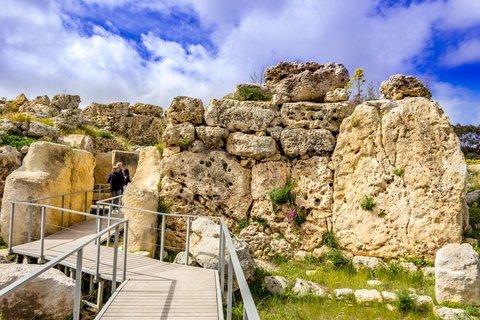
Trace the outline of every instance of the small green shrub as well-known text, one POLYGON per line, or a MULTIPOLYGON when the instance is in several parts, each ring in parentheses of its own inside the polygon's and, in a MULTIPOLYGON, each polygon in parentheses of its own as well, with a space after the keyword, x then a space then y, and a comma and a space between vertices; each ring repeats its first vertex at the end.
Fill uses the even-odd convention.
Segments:
POLYGON ((372 211, 374 206, 375 206, 374 199, 373 197, 369 197, 366 195, 364 195, 364 198, 360 203, 361 208, 365 210, 372 211))
POLYGON ((398 299, 397 301, 392 302, 393 305, 397 307, 401 310, 405 312, 415 310, 416 308, 415 301, 414 297, 410 296, 406 291, 399 291, 394 293, 397 295, 398 299))
POLYGON ((183 150, 187 150, 188 151, 191 146, 193 142, 194 141, 192 141, 188 139, 183 139, 179 141, 179 143, 183 150))
POLYGON ((270 101, 272 97, 268 96, 262 94, 259 88, 252 88, 248 87, 244 86, 246 87, 241 87, 239 90, 239 95, 245 99, 245 100, 264 101, 270 101))
POLYGON ((40 140, 30 138, 19 135, 10 135, 9 133, 5 133, 2 137, 3 143, 5 145, 10 145, 16 148, 20 151, 22 147, 26 146, 30 146, 31 144, 40 140))
POLYGON ((112 134, 110 133, 112 132, 106 131, 100 130, 100 132, 99 130, 97 134, 98 136, 99 137, 108 139, 112 139, 114 138, 112 134))
POLYGON ((403 175, 404 171, 403 166, 400 167, 400 168, 393 170, 393 173, 398 176, 399 176, 399 177, 403 175))
POLYGON ((161 156, 162 154, 163 156, 164 147, 163 143, 158 143, 156 144, 155 145, 155 146, 159 152, 161 156))
POLYGON ((8 119, 12 121, 25 122, 30 123, 32 120, 33 122, 33 117, 27 114, 23 113, 15 113, 8 116, 7 117, 8 119))
POLYGON ((335 249, 339 248, 338 242, 335 236, 333 230, 329 231, 323 235, 322 244, 333 249, 335 249))
POLYGON ((2 237, 0 237, 0 249, 7 249, 8 247, 6 243, 4 241, 2 237))
POLYGON ((253 222, 257 222, 258 223, 265 228, 268 228, 269 226, 268 222, 265 219, 257 217, 253 217, 252 220, 253 222))
POLYGON ((384 218, 386 216, 386 212, 383 210, 381 210, 379 214, 380 219, 381 218, 384 218))
POLYGON ((289 177, 282 183, 282 179, 276 180, 272 183, 272 189, 268 192, 269 198, 272 203, 281 204, 292 202, 294 199, 294 195, 293 190, 295 186, 295 181, 289 177))
POLYGON ((75 146, 70 146, 71 149, 81 149, 75 146))
POLYGON ((265 277, 271 275, 270 273, 261 267, 258 268, 254 270, 254 282, 249 286, 250 288, 251 293, 255 296, 260 297, 267 297, 271 295, 270 291, 265 287, 263 283, 265 277))
POLYGON ((239 232, 243 229, 247 227, 249 224, 249 218, 248 216, 246 217, 245 218, 238 221, 237 222, 237 229, 239 232))
POLYGON ((353 127, 357 127, 359 125, 359 121, 360 121, 359 117, 355 117, 351 119, 351 122, 353 127))
POLYGON ((334 249, 329 253, 327 255, 327 259, 331 261, 334 267, 341 268, 353 268, 352 263, 352 261, 346 258, 345 257, 341 251, 336 249, 334 249))
POLYGON ((168 203, 161 199, 161 197, 159 197, 158 202, 157 211, 163 213, 168 213, 170 212, 170 208, 172 204, 173 203, 168 203))

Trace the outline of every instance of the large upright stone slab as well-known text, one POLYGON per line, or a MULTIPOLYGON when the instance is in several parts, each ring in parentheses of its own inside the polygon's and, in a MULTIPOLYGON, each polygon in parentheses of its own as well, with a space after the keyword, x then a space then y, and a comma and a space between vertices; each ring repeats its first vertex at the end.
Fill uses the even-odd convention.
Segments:
MULTIPOLYGON (((161 153, 154 147, 148 147, 141 150, 139 160, 138 167, 131 183, 126 189, 124 196, 125 205, 129 207, 152 211, 157 211, 159 194, 160 171, 161 153)), ((158 214, 142 212, 130 209, 126 209, 125 214, 125 219, 129 219, 128 251, 150 251, 152 258, 156 249, 156 243, 158 235, 158 214)))
POLYGON ((448 118, 436 102, 423 98, 409 98, 396 101, 398 106, 385 113, 380 113, 381 107, 364 104, 359 105, 351 116, 343 121, 333 157, 335 172, 333 225, 339 244, 355 255, 366 255, 382 257, 400 257, 408 253, 421 258, 432 260, 435 251, 447 243, 461 243, 468 216, 465 198, 466 190, 466 166, 458 138, 452 129, 448 118), (363 209, 360 204, 366 197, 372 197, 375 204, 371 211, 363 209))
POLYGON ((129 172, 130 178, 131 180, 135 175, 139 162, 140 156, 138 153, 115 150, 112 153, 112 155, 111 166, 115 166, 120 161, 123 165, 123 170, 128 168, 129 172))
MULTIPOLYGON (((24 201, 69 193, 73 192, 93 189, 94 181, 93 175, 95 164, 95 159, 91 153, 81 150, 75 150, 67 146, 45 142, 35 142, 30 147, 21 167, 16 170, 7 177, 2 205, 1 218, 1 235, 4 240, 9 239, 10 212, 11 208, 8 200, 24 201)), ((13 238, 13 245, 25 243, 27 239, 29 212, 28 205, 15 205, 15 218, 13 238)), ((46 209, 46 235, 60 230, 61 218, 61 211, 46 209)), ((78 194, 65 197, 65 207, 78 211, 84 211, 84 194, 78 194)), ((32 224, 32 238, 39 238, 41 215, 40 208, 34 208, 32 224)), ((64 225, 68 226, 84 219, 84 217, 74 214, 64 213, 64 225)), ((42 203, 58 207, 62 207, 62 197, 42 201, 42 203)), ((89 194, 87 204, 87 208, 91 206, 92 195, 89 194)))
POLYGON ((349 82, 349 75, 348 71, 342 64, 330 63, 320 65, 314 62, 299 63, 281 62, 276 65, 268 67, 265 71, 265 83, 273 94, 286 96, 291 102, 304 101, 323 101, 327 92, 332 91, 338 88, 342 88, 349 82))
POLYGON ((468 305, 480 305, 480 260, 478 255, 470 244, 465 243, 463 244, 449 244, 437 251, 435 262, 435 291, 438 304, 445 301, 468 305))

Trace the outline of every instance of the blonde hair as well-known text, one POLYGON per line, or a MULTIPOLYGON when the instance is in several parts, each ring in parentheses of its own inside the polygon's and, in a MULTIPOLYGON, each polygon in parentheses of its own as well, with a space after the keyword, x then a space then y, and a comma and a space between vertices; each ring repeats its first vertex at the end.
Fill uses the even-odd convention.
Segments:
POLYGON ((113 173, 119 172, 119 170, 117 166, 113 166, 112 170, 112 174, 113 173))

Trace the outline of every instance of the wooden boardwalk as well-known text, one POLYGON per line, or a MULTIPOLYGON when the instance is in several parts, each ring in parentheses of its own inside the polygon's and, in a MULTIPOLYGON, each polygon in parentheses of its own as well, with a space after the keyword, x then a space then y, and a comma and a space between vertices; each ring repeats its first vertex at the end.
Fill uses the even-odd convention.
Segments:
MULTIPOLYGON (((214 270, 198 268, 168 263, 129 253, 127 259, 126 282, 120 287, 105 306, 100 319, 219 319, 218 312, 216 278, 214 270)), ((44 251, 46 259, 50 260, 71 249, 76 245, 85 241, 95 233, 95 226, 96 220, 88 220, 70 227, 45 238, 44 251)), ((111 281, 112 275, 114 249, 102 245, 100 260, 100 277, 111 281)), ((82 272, 95 274, 96 246, 92 244, 84 247, 82 272)), ((13 247, 16 252, 38 256, 40 252, 40 240, 13 247)), ((118 256, 117 279, 122 275, 123 252, 119 250, 118 256)), ((72 267, 76 266, 76 253, 65 260, 62 264, 72 267)), ((101 227, 106 228, 106 220, 101 227)))

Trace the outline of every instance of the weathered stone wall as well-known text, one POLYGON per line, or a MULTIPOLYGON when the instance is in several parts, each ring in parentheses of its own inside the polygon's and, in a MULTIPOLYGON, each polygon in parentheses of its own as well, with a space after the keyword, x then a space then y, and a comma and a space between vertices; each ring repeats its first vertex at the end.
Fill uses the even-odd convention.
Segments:
POLYGON ((123 168, 129 170, 130 178, 131 179, 133 178, 136 172, 139 160, 139 154, 137 153, 114 150, 112 153, 112 163, 111 161, 112 166, 114 166, 119 162, 123 163, 123 168))
MULTIPOLYGON (((1 214, 1 236, 6 242, 9 237, 10 207, 9 200, 24 201, 85 190, 92 190, 94 181, 93 172, 95 165, 95 159, 91 153, 81 150, 75 150, 66 146, 45 142, 36 142, 31 145, 21 167, 16 170, 7 177, 6 181, 1 214)), ((13 245, 24 243, 27 239, 29 210, 27 205, 17 205, 15 209, 15 217, 13 245)), ((48 209, 46 217, 46 233, 50 234, 60 230, 61 212, 48 209)), ((84 194, 73 196, 65 198, 65 206, 78 211, 84 211, 84 194)), ((36 207, 33 211, 32 237, 38 239, 40 232, 41 211, 36 207)), ((64 219, 65 227, 85 219, 74 214, 65 214, 64 219)), ((62 203, 61 197, 43 201, 40 203, 61 207, 62 203)), ((87 208, 91 205, 91 195, 88 196, 87 208)))

